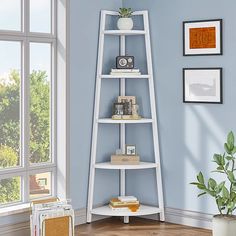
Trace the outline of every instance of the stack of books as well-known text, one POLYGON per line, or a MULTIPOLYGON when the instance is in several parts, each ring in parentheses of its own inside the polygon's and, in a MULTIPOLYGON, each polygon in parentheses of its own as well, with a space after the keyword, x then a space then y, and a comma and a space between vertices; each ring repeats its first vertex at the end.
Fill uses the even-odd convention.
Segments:
POLYGON ((110 201, 109 207, 113 210, 128 210, 132 212, 135 212, 139 210, 140 204, 140 203, 136 197, 132 196, 120 196, 117 198, 112 198, 110 201))
POLYGON ((141 75, 141 71, 140 73, 139 69, 111 69, 110 75, 124 76, 125 74, 126 76, 129 75, 136 76, 141 75))

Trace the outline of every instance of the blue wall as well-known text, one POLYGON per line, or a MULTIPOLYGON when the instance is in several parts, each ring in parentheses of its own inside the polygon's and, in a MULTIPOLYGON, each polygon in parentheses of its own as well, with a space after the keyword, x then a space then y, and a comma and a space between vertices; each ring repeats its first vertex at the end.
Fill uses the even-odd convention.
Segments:
MULTIPOLYGON (((160 1, 146 0, 124 0, 123 3, 125 7, 131 7, 136 10, 149 9, 155 82, 155 86, 157 98, 157 110, 158 114, 161 149, 165 203, 166 207, 170 207, 208 213, 217 213, 213 200, 206 197, 199 199, 196 196, 198 192, 194 187, 189 185, 189 182, 193 181, 197 172, 201 170, 209 177, 209 172, 214 168, 214 164, 210 162, 212 155, 216 152, 223 152, 223 146, 222 145, 229 130, 236 131, 235 126, 236 115, 233 103, 236 99, 236 95, 234 89, 236 85, 236 73, 235 69, 236 59, 236 16, 235 12, 236 4, 234 0, 223 1, 219 0, 201 0, 197 1, 181 0, 164 0, 160 1), (224 105, 218 105, 186 104, 182 103, 182 67, 223 67, 223 89, 224 105), (182 57, 182 21, 190 20, 217 19, 215 18, 223 18, 224 56, 214 56, 182 57)), ((130 174, 130 179, 128 187, 130 192, 139 196, 145 201, 155 202, 153 187, 155 183, 149 178, 152 173, 144 177, 135 172, 130 174)), ((141 132, 143 140, 136 140, 142 154, 147 156, 152 155, 150 134, 141 132)), ((143 90, 148 90, 142 85, 134 87, 130 85, 130 91, 133 90, 135 94, 141 94, 143 90)), ((129 140, 134 140, 138 137, 136 129, 134 133, 130 132, 128 135, 129 140)), ((139 59, 143 54, 143 49, 139 48, 138 58, 141 68, 143 64, 139 59)), ((137 54, 137 45, 132 51, 137 54)), ((135 44, 132 42, 131 47, 135 44)))
MULTIPOLYGON (((87 203, 87 198, 88 178, 90 157, 91 139, 93 111, 95 82, 97 53, 98 45, 99 22, 101 9, 116 10, 121 6, 122 2, 119 0, 103 0, 97 1, 89 0, 71 0, 71 4, 70 19, 71 23, 70 58, 71 64, 70 71, 71 75, 70 82, 70 96, 71 102, 70 109, 71 145, 70 149, 71 159, 71 196, 73 203, 75 209, 85 208, 87 203)), ((97 176, 95 200, 95 204, 107 201, 111 196, 118 194, 118 172, 106 171, 97 171, 97 176)), ((98 160, 103 161, 108 160, 111 152, 118 148, 118 127, 114 126, 106 126, 100 131, 98 146, 98 160)), ((101 116, 110 116, 112 102, 118 94, 118 81, 108 81, 103 83, 101 103, 101 116)), ((114 42, 109 38, 105 40, 106 46, 104 69, 110 68, 114 62, 114 55, 118 54, 118 49, 113 44, 118 43, 118 39, 114 42)))

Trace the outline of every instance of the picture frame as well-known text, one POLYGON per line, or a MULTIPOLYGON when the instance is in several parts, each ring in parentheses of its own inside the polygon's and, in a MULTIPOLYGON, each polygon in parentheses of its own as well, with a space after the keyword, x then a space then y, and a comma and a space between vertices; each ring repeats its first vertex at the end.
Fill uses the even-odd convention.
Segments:
POLYGON ((215 103, 222 104, 223 102, 222 85, 223 87, 222 76, 222 68, 183 68, 183 102, 186 103, 215 103))
POLYGON ((187 21, 183 21, 183 55, 186 56, 194 56, 219 55, 223 55, 223 49, 222 44, 223 46, 222 29, 222 24, 223 20, 221 19, 212 19, 210 20, 187 21))
POLYGON ((125 147, 125 154, 127 155, 131 155, 135 156, 137 154, 136 151, 136 146, 134 145, 130 145, 126 144, 125 147))
POLYGON ((122 116, 124 112, 124 104, 122 103, 116 102, 118 103, 114 103, 113 106, 113 115, 117 115, 122 116))
POLYGON ((122 103, 122 100, 125 100, 130 101, 131 99, 132 103, 132 104, 136 104, 136 97, 134 96, 118 96, 118 103, 122 103))

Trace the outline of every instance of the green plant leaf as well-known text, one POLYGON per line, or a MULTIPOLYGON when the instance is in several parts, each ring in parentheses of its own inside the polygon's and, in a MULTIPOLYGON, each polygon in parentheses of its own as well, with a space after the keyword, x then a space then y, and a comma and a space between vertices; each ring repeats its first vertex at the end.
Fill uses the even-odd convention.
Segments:
POLYGON ((230 193, 230 197, 233 201, 236 200, 236 193, 231 191, 230 193))
POLYGON ((210 178, 208 182, 209 189, 215 190, 215 189, 217 185, 216 181, 214 179, 210 178))
POLYGON ((234 202, 229 202, 227 205, 227 207, 231 212, 232 210, 235 206, 235 203, 234 202))
POLYGON ((207 189, 205 189, 203 190, 207 192, 207 193, 213 197, 217 196, 216 195, 216 191, 211 190, 207 189))
POLYGON ((225 157, 223 156, 220 157, 220 162, 223 167, 225 164, 225 157))
POLYGON ((228 189, 224 186, 222 188, 222 194, 224 201, 223 199, 224 202, 228 200, 230 196, 228 189))
POLYGON ((225 181, 221 182, 216 188, 216 193, 219 194, 222 190, 223 186, 225 185, 225 181))
POLYGON ((216 200, 217 205, 219 209, 221 209, 223 205, 223 202, 222 197, 218 197, 216 200))
POLYGON ((203 193, 198 194, 198 198, 199 197, 206 194, 206 192, 201 192, 203 193))
POLYGON ((234 135, 232 131, 230 131, 227 137, 227 145, 230 151, 232 152, 234 148, 234 135))
POLYGON ((232 153, 230 149, 227 144, 226 142, 224 145, 224 147, 225 151, 229 154, 233 154, 232 153))
MULTIPOLYGON (((232 152, 232 154, 233 156, 236 152, 236 148, 235 146, 232 152)), ((235 158, 234 157, 234 159, 235 159, 235 158)))
POLYGON ((220 165, 220 166, 217 167, 217 170, 224 170, 224 167, 220 165))
POLYGON ((219 154, 214 154, 213 159, 213 161, 217 163, 219 166, 221 164, 220 159, 221 161, 221 155, 219 154))
POLYGON ((199 172, 198 176, 197 174, 197 180, 200 182, 198 183, 204 184, 204 178, 202 172, 199 172))
POLYGON ((222 174, 226 173, 224 171, 216 170, 215 171, 211 171, 212 173, 216 172, 214 173, 224 173, 222 174))
POLYGON ((225 158, 229 161, 236 159, 235 158, 231 156, 226 156, 225 158))
POLYGON ((232 191, 236 192, 236 183, 233 183, 232 186, 232 191))
POLYGON ((200 183, 196 186, 201 190, 205 190, 206 188, 207 187, 203 184, 200 183))

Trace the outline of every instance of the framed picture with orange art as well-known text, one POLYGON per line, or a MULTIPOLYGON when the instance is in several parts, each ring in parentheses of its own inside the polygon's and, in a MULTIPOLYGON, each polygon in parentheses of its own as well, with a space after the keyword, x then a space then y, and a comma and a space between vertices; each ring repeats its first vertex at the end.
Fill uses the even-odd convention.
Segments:
POLYGON ((221 55, 223 54, 222 43, 222 19, 214 19, 210 20, 190 21, 184 21, 183 24, 183 55, 185 56, 189 56, 212 55, 221 55))

